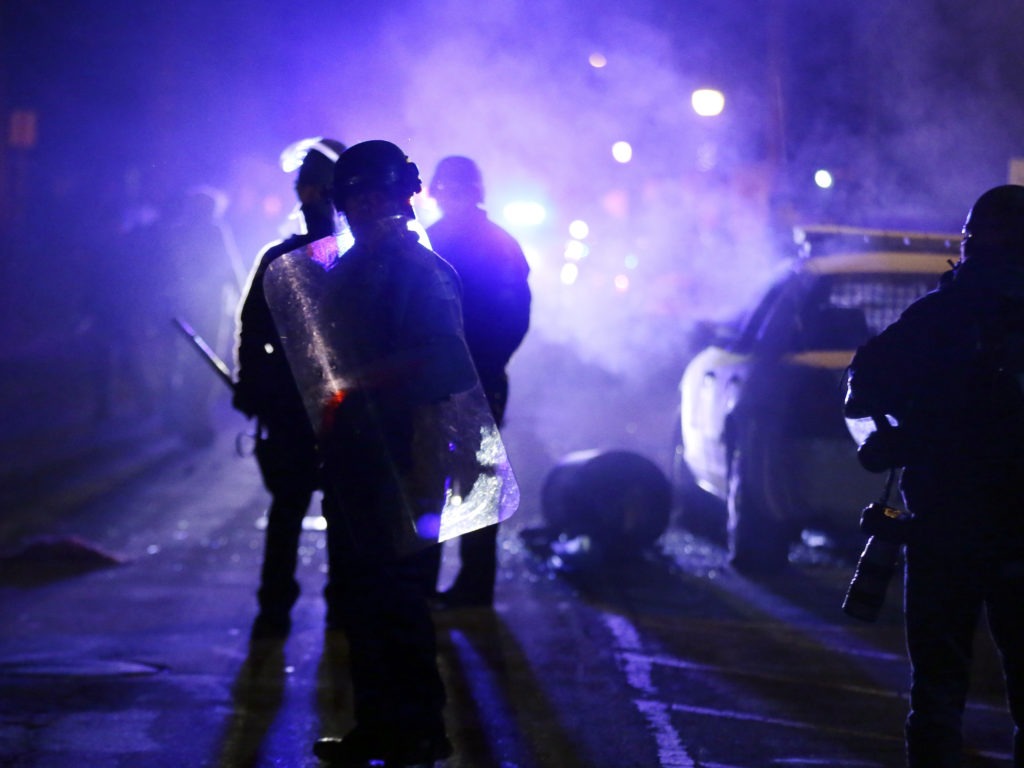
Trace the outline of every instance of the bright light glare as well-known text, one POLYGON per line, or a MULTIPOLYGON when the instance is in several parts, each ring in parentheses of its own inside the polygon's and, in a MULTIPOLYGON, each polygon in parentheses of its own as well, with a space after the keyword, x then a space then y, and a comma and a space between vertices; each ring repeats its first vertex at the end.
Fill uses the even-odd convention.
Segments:
POLYGON ((521 226, 530 227, 540 225, 546 218, 546 210, 541 204, 529 201, 517 201, 505 205, 503 212, 506 222, 513 226, 521 226))
POLYGON ((634 254, 628 254, 624 259, 624 263, 627 269, 635 269, 638 265, 639 261, 638 257, 634 254))
POLYGON ((629 289, 630 282, 629 277, 623 274, 619 274, 614 279, 614 284, 617 291, 624 292, 629 289))
POLYGON ((694 110, 699 116, 706 117, 712 117, 721 114, 724 109, 725 103, 725 98, 723 93, 714 89, 699 89, 694 91, 691 96, 691 103, 694 110))
POLYGON ((302 528, 305 531, 325 531, 327 527, 326 519, 322 515, 313 516, 309 515, 303 519, 302 528))
POLYGON ((289 173, 296 171, 300 168, 306 156, 312 147, 322 141, 322 137, 313 137, 300 140, 290 145, 283 150, 279 158, 280 166, 284 172, 289 173))
POLYGON ((531 269, 537 270, 542 263, 542 252, 534 246, 524 241, 522 244, 524 254, 531 269))
POLYGON ((579 274, 579 268, 576 263, 568 262, 562 266, 560 274, 561 282, 565 285, 571 285, 575 283, 579 274))
POLYGON ((570 236, 579 240, 585 239, 589 233, 589 226, 584 220, 574 220, 569 225, 569 232, 570 236))
POLYGON ((621 163, 628 163, 632 159, 633 151, 632 146, 627 141, 616 141, 612 147, 612 154, 615 160, 621 163))
POLYGON ((577 240, 571 240, 565 245, 564 257, 568 260, 573 261, 577 261, 581 260, 587 256, 589 252, 589 248, 583 243, 577 240))
POLYGON ((598 69, 605 67, 607 64, 607 60, 605 56, 597 51, 589 55, 589 63, 593 68, 598 69))
POLYGON ((814 177, 815 184, 820 188, 825 189, 831 188, 834 183, 834 179, 832 175, 828 170, 822 169, 815 172, 814 177))

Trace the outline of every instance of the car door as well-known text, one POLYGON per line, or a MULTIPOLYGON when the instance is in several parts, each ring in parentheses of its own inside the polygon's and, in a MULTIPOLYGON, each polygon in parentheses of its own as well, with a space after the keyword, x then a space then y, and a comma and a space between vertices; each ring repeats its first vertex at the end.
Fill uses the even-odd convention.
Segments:
POLYGON ((696 481, 704 490, 724 499, 727 493, 728 467, 729 458, 726 431, 727 420, 741 397, 749 374, 759 330, 776 306, 787 279, 773 285, 756 305, 738 332, 719 334, 718 338, 694 357, 686 369, 681 384, 681 413, 685 460, 696 481))
POLYGON ((744 358, 718 344, 714 344, 699 352, 687 367, 681 385, 681 406, 684 458, 698 485, 717 496, 724 498, 725 490, 722 441, 725 416, 728 411, 729 382, 734 382, 744 363, 744 358))

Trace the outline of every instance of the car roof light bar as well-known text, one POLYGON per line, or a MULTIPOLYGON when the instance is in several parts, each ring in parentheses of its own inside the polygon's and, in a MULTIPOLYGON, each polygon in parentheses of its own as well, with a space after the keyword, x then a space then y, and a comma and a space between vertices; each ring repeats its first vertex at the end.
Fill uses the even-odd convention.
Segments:
POLYGON ((888 230, 832 225, 798 225, 793 227, 793 237, 801 257, 818 257, 837 253, 868 252, 881 250, 910 252, 959 253, 960 234, 888 230))

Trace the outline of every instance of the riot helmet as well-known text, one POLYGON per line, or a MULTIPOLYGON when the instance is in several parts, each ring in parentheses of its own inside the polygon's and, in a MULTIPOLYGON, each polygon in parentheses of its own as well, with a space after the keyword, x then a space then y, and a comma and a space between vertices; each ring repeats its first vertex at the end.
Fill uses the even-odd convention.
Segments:
POLYGON ((415 217, 410 201, 411 197, 422 190, 422 185, 417 167, 397 145, 383 140, 371 140, 354 145, 342 153, 334 168, 334 180, 333 197, 336 208, 344 213, 346 209, 346 199, 352 195, 375 191, 383 192, 397 207, 397 212, 411 219, 415 217))
POLYGON ((295 189, 299 202, 289 217, 289 230, 302 234, 311 234, 317 237, 324 236, 334 231, 336 214, 332 201, 332 194, 334 165, 346 147, 341 141, 319 137, 301 140, 292 144, 281 153, 280 162, 282 169, 288 173, 298 171, 295 182, 295 189))
POLYGON ((280 154, 281 169, 288 173, 298 170, 297 184, 321 186, 331 189, 333 182, 334 165, 346 148, 342 142, 332 139, 318 137, 301 140, 290 145, 280 154))
POLYGON ((483 204, 484 198, 484 191, 482 175, 480 169, 472 159, 462 156, 448 156, 440 160, 436 167, 429 187, 430 195, 443 203, 447 199, 458 198, 475 206, 483 204))
POLYGON ((980 259, 999 261, 1012 261, 1024 265, 1024 186, 1009 184, 995 187, 987 191, 979 197, 969 212, 963 227, 962 253, 965 260, 980 259))

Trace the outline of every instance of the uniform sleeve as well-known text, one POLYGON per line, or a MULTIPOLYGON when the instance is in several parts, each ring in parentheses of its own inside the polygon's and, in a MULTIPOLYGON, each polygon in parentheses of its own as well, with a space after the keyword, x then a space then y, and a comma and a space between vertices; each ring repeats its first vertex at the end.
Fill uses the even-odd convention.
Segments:
POLYGON ((235 387, 233 406, 247 416, 254 416, 258 408, 258 360, 262 350, 260 313, 261 305, 265 307, 262 288, 262 280, 261 259, 252 273, 236 314, 236 341, 234 351, 235 387))
POLYGON ((481 377, 503 372, 510 359, 521 344, 529 328, 532 297, 528 281, 529 267, 520 245, 511 237, 504 233, 505 241, 494 269, 494 274, 489 281, 488 314, 486 318, 476 318, 479 326, 476 330, 477 336, 469 340, 481 377))
POLYGON ((234 408, 249 416, 265 416, 274 410, 295 409, 297 393, 266 298, 263 282, 267 267, 287 246, 280 245, 263 251, 252 273, 247 289, 238 309, 236 323, 234 408))
POLYGON ((435 402, 456 393, 468 390, 477 382, 477 376, 463 335, 461 303, 458 280, 453 270, 441 260, 418 269, 418 278, 413 286, 403 321, 402 337, 405 357, 415 361, 405 385, 408 397, 414 402, 435 402))
POLYGON ((928 391, 929 383, 940 373, 943 344, 942 322, 943 302, 938 294, 934 293, 926 296, 907 309, 898 320, 858 349, 849 367, 849 389, 845 411, 847 417, 858 418, 878 414, 891 414, 900 420, 913 406, 920 393, 928 391))
POLYGON ((522 342, 529 328, 532 297, 528 281, 529 267, 522 250, 517 242, 513 241, 509 245, 509 252, 504 269, 502 285, 502 295, 504 342, 505 348, 504 352, 506 361, 512 355, 522 342))

